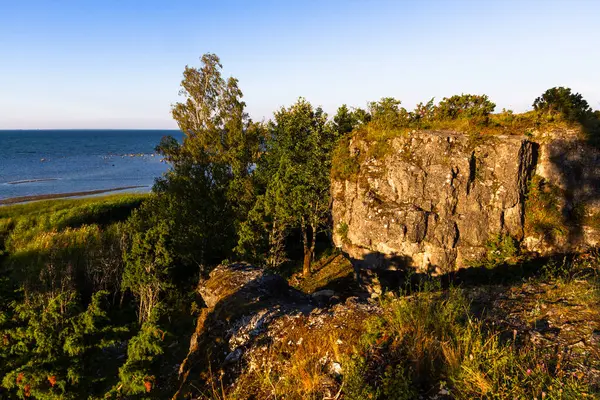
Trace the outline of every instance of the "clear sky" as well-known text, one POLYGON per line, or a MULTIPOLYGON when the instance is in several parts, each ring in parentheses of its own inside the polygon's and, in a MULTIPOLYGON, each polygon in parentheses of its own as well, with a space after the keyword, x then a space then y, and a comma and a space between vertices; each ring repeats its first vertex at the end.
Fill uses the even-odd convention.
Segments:
POLYGON ((408 109, 420 101, 463 93, 488 94, 500 110, 504 107, 524 112, 546 88, 565 85, 583 94, 593 108, 600 110, 600 0, 408 0, 234 1, 120 0, 60 1, 0 0, 0 128, 176 128, 170 116, 170 105, 177 101, 179 84, 184 65, 198 65, 201 54, 214 51, 222 60, 225 75, 238 77, 250 114, 254 119, 271 118, 272 111, 302 96, 332 114, 341 103, 364 107, 367 102, 386 96, 398 97, 408 109))

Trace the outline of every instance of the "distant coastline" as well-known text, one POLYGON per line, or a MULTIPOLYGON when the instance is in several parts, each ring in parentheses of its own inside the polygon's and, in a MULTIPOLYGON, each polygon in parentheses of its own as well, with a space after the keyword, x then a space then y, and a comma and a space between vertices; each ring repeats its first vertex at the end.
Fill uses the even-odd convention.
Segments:
MULTIPOLYGON (((69 130, 45 129, 43 130, 0 130, 0 158, 2 166, 0 176, 0 204, 38 200, 39 196, 62 197, 66 194, 89 193, 93 194, 97 191, 112 191, 116 188, 132 188, 141 187, 150 188, 170 167, 156 151, 156 147, 165 136, 171 136, 182 142, 183 134, 176 130, 149 130, 141 129, 119 130, 90 129, 84 130, 73 129, 69 130)), ((147 190, 142 188, 134 191, 147 190)))
POLYGON ((22 196, 4 199, 0 199, 0 206, 4 205, 8 205, 41 200, 61 199, 62 198, 77 197, 88 196, 105 193, 125 190, 142 188, 148 186, 138 185, 136 186, 127 186, 108 189, 63 193, 47 194, 26 196, 22 196))
POLYGON ((58 178, 41 178, 37 179, 30 179, 20 180, 8 182, 5 184, 14 185, 21 184, 38 182, 42 182, 53 181, 58 180, 58 178))

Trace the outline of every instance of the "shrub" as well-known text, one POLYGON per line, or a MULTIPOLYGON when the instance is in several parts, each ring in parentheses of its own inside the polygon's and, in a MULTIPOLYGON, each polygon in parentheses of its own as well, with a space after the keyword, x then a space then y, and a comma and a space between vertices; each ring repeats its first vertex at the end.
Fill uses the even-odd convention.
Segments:
MULTIPOLYGON (((29 302, 13 303, 11 319, 0 318, 0 335, 3 339, 0 355, 0 373, 3 377, 1 385, 12 394, 21 398, 31 396, 38 399, 82 398, 97 391, 102 392, 103 380, 97 378, 98 366, 102 365, 106 369, 111 367, 110 351, 119 341, 121 334, 127 332, 125 328, 111 325, 102 305, 106 292, 95 292, 86 310, 81 308, 76 294, 72 291, 62 293, 49 299, 39 295, 31 298, 29 302)), ((103 371, 108 375, 113 371, 103 371)))
POLYGON ((477 95, 464 94, 460 95, 455 95, 449 98, 444 98, 438 105, 436 111, 436 115, 438 119, 450 119, 450 120, 462 118, 483 119, 487 118, 495 109, 495 104, 490 101, 487 95, 477 95))
POLYGON ((338 227, 337 232, 341 239, 343 243, 348 243, 348 235, 349 227, 347 223, 345 222, 341 222, 338 227))
POLYGON ((408 126, 410 119, 409 114, 405 108, 400 107, 401 101, 390 97, 385 98, 377 102, 369 102, 369 111, 371 115, 371 126, 381 129, 396 129, 408 126))
POLYGON ((564 236, 567 232, 563 215, 560 206, 559 200, 562 196, 559 188, 549 183, 542 177, 535 175, 530 182, 525 207, 525 231, 527 235, 538 235, 549 241, 554 241, 560 236, 564 236))
POLYGON ((554 87, 546 91, 539 97, 534 100, 533 107, 536 111, 547 114, 559 114, 568 121, 575 122, 580 122, 588 117, 591 113, 591 109, 589 105, 580 93, 572 93, 571 88, 559 87, 554 87))
POLYGON ((414 111, 410 114, 411 120, 411 124, 418 125, 416 126, 421 127, 423 123, 432 120, 435 116, 436 108, 434 104, 434 97, 426 103, 422 102, 418 103, 414 111))
POLYGON ((359 153, 351 154, 350 147, 350 136, 347 136, 339 141, 332 154, 332 165, 331 174, 332 178, 342 181, 349 180, 359 172, 359 153))
POLYGON ((519 244, 517 240, 508 234, 499 234, 486 242, 486 257, 487 259, 486 266, 491 267, 510 261, 514 261, 515 257, 519 255, 519 244))

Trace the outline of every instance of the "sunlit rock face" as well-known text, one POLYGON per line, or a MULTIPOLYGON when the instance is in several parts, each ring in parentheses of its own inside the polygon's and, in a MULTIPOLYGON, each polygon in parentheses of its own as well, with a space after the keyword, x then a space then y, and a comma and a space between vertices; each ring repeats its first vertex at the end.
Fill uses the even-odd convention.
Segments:
POLYGON ((566 210, 574 202, 584 202, 588 213, 596 209, 598 201, 598 186, 594 186, 598 177, 598 151, 572 136, 537 143, 524 136, 493 136, 483 139, 451 132, 415 131, 406 135, 389 140, 386 150, 370 158, 369 144, 357 139, 350 142, 350 155, 362 154, 359 171, 348 179, 332 181, 334 232, 334 242, 356 263, 371 267, 382 266, 412 266, 421 272, 442 273, 466 266, 486 255, 486 243, 499 235, 509 235, 526 247, 545 253, 578 249, 595 243, 598 234, 580 227, 583 234, 558 240, 526 231, 526 202, 532 175, 539 174, 550 183, 565 188, 561 207, 566 210), (585 181, 585 187, 569 189, 576 176, 585 181))

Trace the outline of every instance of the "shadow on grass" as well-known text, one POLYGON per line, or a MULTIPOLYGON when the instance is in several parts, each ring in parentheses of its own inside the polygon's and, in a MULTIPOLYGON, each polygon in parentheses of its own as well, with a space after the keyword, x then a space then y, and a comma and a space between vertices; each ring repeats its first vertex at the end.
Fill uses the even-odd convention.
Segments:
POLYGON ((533 277, 540 276, 545 266, 551 263, 570 265, 578 254, 572 253, 526 259, 514 264, 504 263, 491 268, 483 266, 465 268, 435 277, 429 274, 415 272, 413 267, 408 266, 409 257, 400 257, 386 258, 384 254, 376 252, 371 252, 363 259, 357 259, 349 258, 355 269, 355 273, 359 275, 359 281, 364 280, 362 271, 369 270, 376 275, 384 291, 395 291, 401 289, 409 291, 420 291, 424 283, 433 280, 438 281, 442 289, 446 289, 452 286, 470 287, 488 285, 513 285, 533 277), (387 268, 381 268, 383 259, 387 268))
POLYGON ((72 212, 72 215, 64 219, 60 224, 59 229, 70 228, 79 228, 84 225, 90 225, 94 224, 103 227, 107 226, 113 223, 127 220, 133 211, 141 205, 144 199, 139 198, 124 203, 112 204, 108 203, 106 204, 98 203, 100 204, 87 205, 75 208, 72 212))

